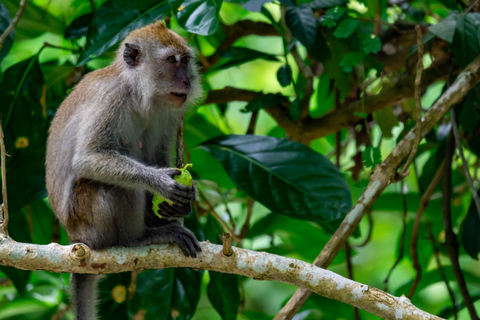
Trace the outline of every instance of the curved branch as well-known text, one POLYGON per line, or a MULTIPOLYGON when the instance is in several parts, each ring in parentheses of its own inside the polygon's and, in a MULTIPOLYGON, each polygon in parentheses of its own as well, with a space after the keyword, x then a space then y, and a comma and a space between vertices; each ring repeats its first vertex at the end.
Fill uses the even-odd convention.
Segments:
MULTIPOLYGON (((265 109, 289 135, 290 139, 308 144, 313 140, 334 133, 355 123, 362 118, 355 114, 360 112, 369 114, 401 102, 414 96, 414 87, 415 75, 409 75, 401 78, 395 83, 387 87, 380 93, 376 95, 365 97, 362 108, 362 99, 352 102, 321 117, 316 119, 308 118, 299 122, 294 121, 290 118, 288 109, 281 105, 278 105, 265 109)), ((248 102, 261 97, 264 93, 230 87, 226 87, 223 89, 209 91, 207 99, 205 103, 226 103, 232 101, 244 101, 248 102)), ((423 91, 431 84, 447 77, 450 73, 452 67, 451 62, 447 61, 439 64, 434 64, 425 70, 422 76, 422 82, 421 87, 423 91)))
POLYGON ((11 23, 3 33, 0 37, 0 51, 3 47, 4 42, 8 36, 13 30, 16 26, 23 14, 26 7, 27 3, 28 0, 22 0, 20 3, 19 8, 15 17, 11 23))
POLYGON ((233 247, 233 254, 229 256, 224 255, 222 246, 205 242, 201 243, 202 251, 197 258, 185 257, 177 246, 169 245, 155 245, 131 248, 117 247, 96 251, 90 250, 85 244, 77 244, 66 246, 55 244, 43 245, 29 244, 16 242, 8 237, 1 237, 0 242, 0 261, 2 265, 10 266, 22 269, 33 270, 38 269, 57 272, 102 274, 158 268, 185 267, 210 270, 227 273, 237 274, 261 280, 270 280, 279 281, 308 289, 328 298, 335 299, 352 305, 372 313, 385 319, 411 319, 440 320, 441 318, 427 313, 413 306, 409 300, 403 296, 399 298, 393 296, 380 290, 348 279, 331 272, 302 261, 263 252, 257 252, 233 247))
MULTIPOLYGON (((323 268, 327 268, 352 234, 360 222, 365 212, 369 209, 384 190, 388 186, 393 182, 397 182, 399 176, 397 170, 408 155, 415 141, 416 128, 412 128, 405 136, 386 159, 381 164, 376 166, 372 174, 366 190, 346 217, 315 260, 314 264, 323 268)), ((459 74, 455 81, 441 96, 427 112, 422 120, 421 133, 420 141, 444 116, 450 109, 454 105, 463 100, 466 95, 480 80, 480 56, 479 56, 467 66, 464 71, 459 74)), ((284 307, 279 312, 273 320, 285 320, 292 319, 304 303, 310 294, 306 289, 301 288, 297 290, 284 307)))

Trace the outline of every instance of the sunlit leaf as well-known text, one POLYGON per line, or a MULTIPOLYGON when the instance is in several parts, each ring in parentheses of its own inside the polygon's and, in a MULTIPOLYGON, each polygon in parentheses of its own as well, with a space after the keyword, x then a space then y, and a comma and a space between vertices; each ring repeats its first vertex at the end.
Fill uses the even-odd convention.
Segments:
POLYGON ((349 188, 343 176, 329 160, 302 144, 287 140, 263 136, 243 136, 231 135, 213 139, 202 144, 202 148, 208 151, 221 162, 235 184, 252 197, 274 212, 300 219, 327 222, 342 218, 351 208, 351 198, 349 188))
POLYGON ((133 30, 154 22, 165 17, 169 11, 170 7, 167 1, 146 0, 139 2, 134 2, 127 0, 109 0, 99 7, 88 29, 87 38, 87 43, 85 49, 80 55, 77 65, 81 66, 85 64, 89 61, 99 56, 112 46, 123 39, 133 30))
POLYGON ((168 0, 179 23, 183 28, 189 32, 204 35, 210 35, 216 32, 220 27, 220 22, 218 17, 222 4, 223 0, 189 0, 185 1, 181 0, 168 0))

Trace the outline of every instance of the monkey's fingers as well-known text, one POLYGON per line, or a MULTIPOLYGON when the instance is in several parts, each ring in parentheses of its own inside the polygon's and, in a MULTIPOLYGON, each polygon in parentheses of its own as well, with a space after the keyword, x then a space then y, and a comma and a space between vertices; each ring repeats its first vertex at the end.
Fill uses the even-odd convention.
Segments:
POLYGON ((175 175, 181 175, 182 171, 178 169, 174 168, 171 168, 167 169, 163 169, 164 173, 169 176, 173 179, 175 175))
POLYGON ((169 205, 167 203, 163 203, 158 206, 161 213, 164 217, 171 218, 179 218, 187 216, 191 211, 191 207, 190 203, 187 203, 182 206, 176 205, 177 204, 169 205))
POLYGON ((185 228, 183 228, 182 232, 176 233, 177 237, 176 242, 184 254, 185 256, 196 257, 198 252, 202 251, 199 244, 198 241, 191 231, 185 228))
POLYGON ((193 191, 193 187, 186 186, 179 183, 176 183, 173 192, 173 197, 169 197, 169 199, 175 203, 187 203, 195 200, 195 194, 193 191))

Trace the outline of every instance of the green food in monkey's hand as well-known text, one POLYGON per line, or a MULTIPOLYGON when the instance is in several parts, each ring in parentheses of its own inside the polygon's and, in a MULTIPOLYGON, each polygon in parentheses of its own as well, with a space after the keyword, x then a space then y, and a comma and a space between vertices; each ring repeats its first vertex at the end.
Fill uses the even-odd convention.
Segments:
MULTIPOLYGON (((180 183, 190 187, 193 185, 193 181, 191 173, 187 170, 189 169, 194 165, 190 163, 184 166, 184 168, 180 169, 179 169, 182 173, 179 175, 174 176, 174 180, 180 183)), ((154 196, 152 202, 153 206, 152 207, 154 213, 160 218, 162 218, 161 214, 157 211, 159 211, 158 205, 164 202, 167 202, 170 206, 173 205, 173 202, 159 194, 154 194, 154 196)))

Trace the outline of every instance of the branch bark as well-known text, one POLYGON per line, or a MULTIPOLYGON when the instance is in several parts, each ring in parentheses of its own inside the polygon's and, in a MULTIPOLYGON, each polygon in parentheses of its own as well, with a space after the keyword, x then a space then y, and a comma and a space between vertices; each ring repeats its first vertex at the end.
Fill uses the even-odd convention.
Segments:
MULTIPOLYGON (((359 100, 352 102, 317 119, 308 118, 302 121, 298 122, 292 120, 289 115, 288 109, 281 105, 276 105, 269 108, 265 109, 289 135, 292 140, 308 144, 313 140, 334 133, 355 123, 362 118, 354 114, 360 112, 369 114, 401 102, 414 96, 415 89, 413 85, 416 75, 408 75, 401 78, 393 84, 383 89, 382 92, 376 95, 366 97, 363 101, 359 100)), ((243 101, 248 102, 262 97, 264 93, 230 87, 226 87, 223 89, 209 91, 205 104, 212 103, 225 103, 233 101, 243 101)), ((431 84, 447 77, 450 73, 452 67, 450 62, 445 61, 440 63, 432 65, 423 72, 421 83, 421 89, 424 90, 431 84)))
MULTIPOLYGON (((388 185, 398 180, 399 176, 397 170, 412 149, 415 139, 416 128, 412 128, 398 144, 389 156, 381 164, 377 166, 373 172, 366 190, 352 209, 316 259, 315 258, 314 264, 323 268, 327 268, 339 251, 344 245, 358 225, 366 211, 371 207, 374 202, 388 185)), ((454 105, 463 100, 469 90, 470 90, 480 81, 480 55, 462 71, 455 81, 442 95, 429 110, 425 115, 421 127, 421 138, 423 138, 450 109, 454 105)), ((284 320, 291 319, 301 307, 310 294, 306 289, 298 289, 286 304, 275 317, 274 320, 284 320)))
POLYGON ((15 17, 7 28, 0 37, 0 51, 3 47, 4 42, 8 36, 14 29, 18 23, 23 14, 26 7, 27 3, 28 0, 22 0, 20 3, 19 8, 15 17))
POLYGON ((95 251, 89 249, 85 244, 75 244, 67 246, 61 246, 57 244, 40 245, 21 243, 15 241, 9 237, 3 236, 0 239, 0 261, 2 265, 28 270, 43 270, 55 272, 103 274, 130 271, 139 271, 156 268, 184 267, 236 274, 254 278, 260 280, 274 280, 306 288, 328 298, 335 299, 352 305, 372 313, 384 319, 411 319, 440 320, 441 318, 420 310, 411 304, 410 300, 403 296, 398 298, 375 288, 347 279, 329 271, 299 260, 283 257, 263 252, 257 252, 234 247, 232 256, 224 256, 222 246, 205 242, 201 243, 202 251, 197 258, 185 257, 177 246, 169 245, 157 245, 130 248, 118 247, 95 251))

